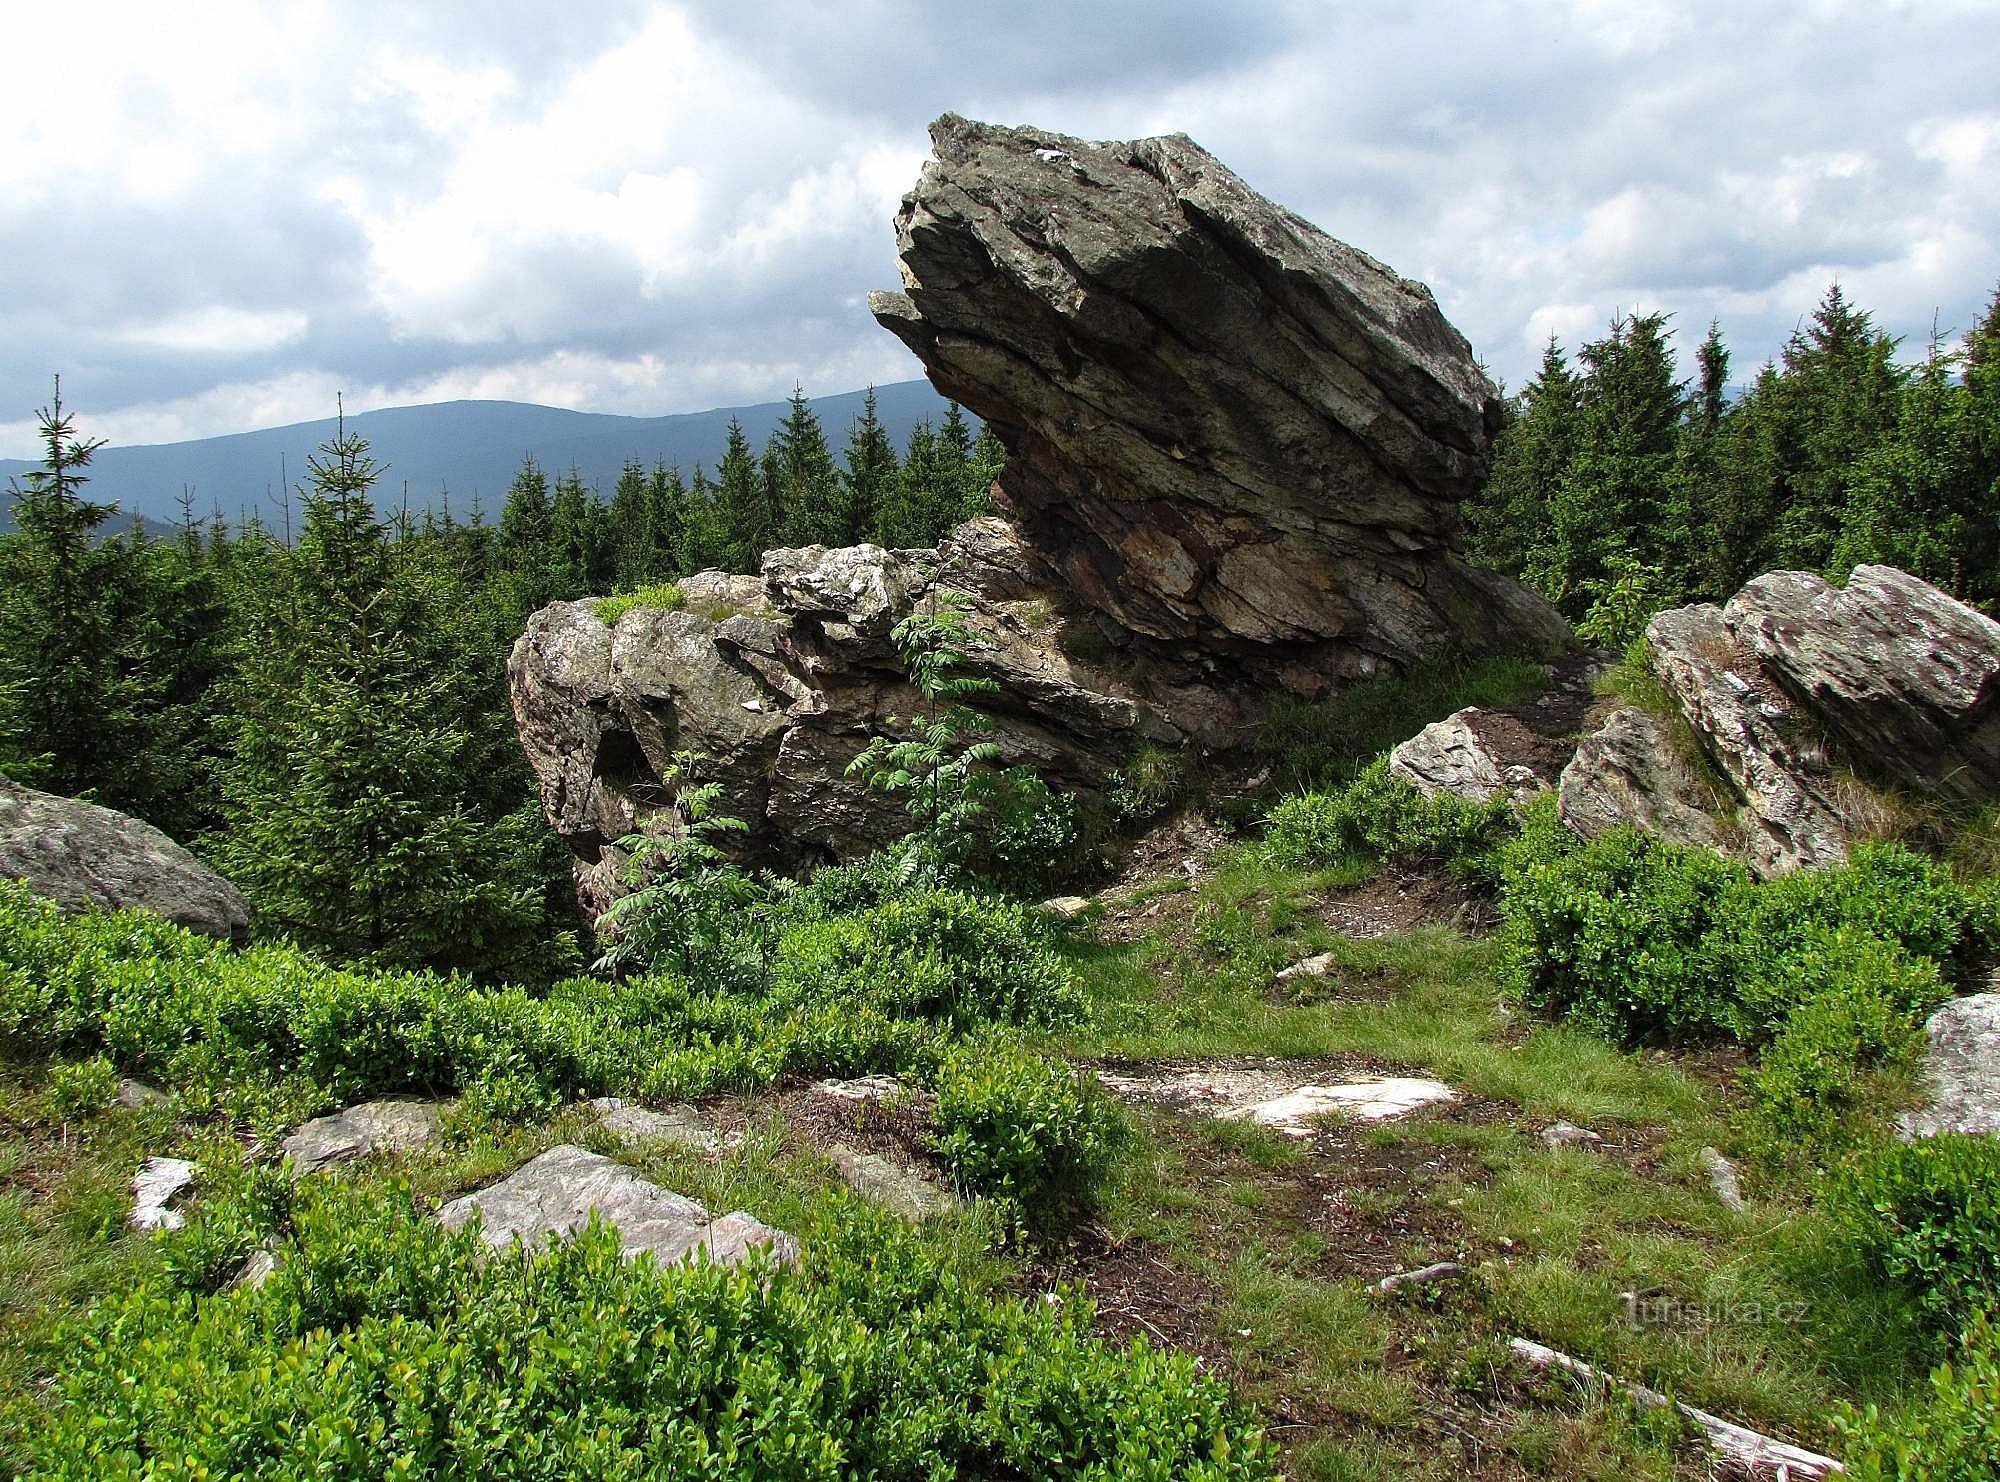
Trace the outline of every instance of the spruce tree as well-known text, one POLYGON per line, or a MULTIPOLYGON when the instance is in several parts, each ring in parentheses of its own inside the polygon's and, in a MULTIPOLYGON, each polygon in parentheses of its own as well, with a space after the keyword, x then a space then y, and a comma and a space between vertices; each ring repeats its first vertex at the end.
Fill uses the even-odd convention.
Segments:
POLYGON ((595 591, 631 590, 653 580, 658 561, 650 484, 646 472, 636 459, 629 459, 623 464, 605 513, 606 538, 599 556, 605 568, 602 580, 594 584, 595 591))
POLYGON ((646 485, 646 518, 653 561, 634 586, 665 581, 696 569, 691 539, 689 493, 678 468, 656 463, 646 485))
POLYGON ((51 402, 36 418, 45 456, 40 467, 9 483, 16 534, 5 548, 0 588, 0 701, 9 711, 1 727, 10 749, 0 764, 18 779, 66 795, 92 794, 113 806, 131 802, 126 783, 136 757, 135 696, 123 662, 130 636, 116 627, 112 602, 126 557, 118 542, 100 545, 98 532, 115 510, 84 497, 88 465, 103 441, 83 438, 63 405, 58 377, 51 402))
POLYGON ((889 499, 900 467, 896 452, 878 414, 876 392, 871 385, 865 394, 862 410, 852 424, 840 476, 844 525, 839 544, 851 544, 880 538, 880 524, 884 503, 889 499))
POLYGON ((1005 448, 990 425, 983 423, 974 442, 961 487, 961 495, 954 523, 993 513, 991 488, 1004 469, 1006 458, 1005 448))
POLYGON ((574 600, 600 588, 599 534, 596 499, 583 485, 580 474, 574 469, 558 478, 551 507, 551 532, 547 558, 549 577, 556 600, 574 600))
POLYGON ((255 592, 236 682, 232 754, 223 770, 223 808, 229 827, 218 837, 218 862, 253 900, 262 926, 334 954, 378 963, 514 972, 544 952, 546 885, 538 855, 542 841, 513 822, 483 820, 469 801, 489 760, 467 724, 488 678, 464 662, 467 601, 448 561, 425 558, 420 540, 393 544, 369 497, 378 472, 363 439, 342 428, 310 463, 303 534, 278 578, 255 592))
POLYGON ((718 471, 719 484, 717 497, 725 541, 722 564, 730 571, 749 573, 759 570, 762 552, 778 546, 782 515, 739 421, 733 418, 728 427, 724 455, 718 471))
POLYGON ((843 545, 852 522, 846 510, 841 481, 819 421, 800 387, 795 386, 786 414, 773 435, 766 457, 766 473, 776 481, 776 498, 781 512, 784 544, 843 545))
POLYGON ((1468 554, 1479 563, 1544 588, 1558 563, 1552 543, 1551 513, 1575 457, 1580 388, 1563 349, 1552 334, 1537 373, 1511 405, 1509 418, 1496 442, 1492 475, 1484 491, 1468 508, 1468 554))
POLYGON ((511 485, 500 520, 497 544, 499 560, 512 579, 514 605, 524 616, 556 599, 556 578, 549 565, 554 533, 553 505, 546 476, 532 456, 527 456, 511 485))

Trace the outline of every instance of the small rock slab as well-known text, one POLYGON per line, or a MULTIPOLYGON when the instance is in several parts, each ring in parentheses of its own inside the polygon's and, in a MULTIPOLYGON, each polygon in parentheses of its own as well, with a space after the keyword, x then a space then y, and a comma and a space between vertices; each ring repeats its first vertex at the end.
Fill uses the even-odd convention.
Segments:
POLYGON ((586 1228, 593 1211, 617 1231, 625 1259, 651 1254, 663 1264, 686 1262, 702 1251, 718 1264, 735 1265, 754 1250, 768 1249, 781 1264, 791 1264, 799 1258, 796 1240, 740 1211, 716 1219, 699 1203, 651 1182, 630 1169, 574 1145, 559 1145, 536 1157, 499 1182, 449 1202, 439 1210, 436 1219, 448 1229, 461 1229, 478 1216, 483 1242, 497 1250, 515 1245, 536 1246, 550 1238, 567 1239, 586 1228))
POLYGON ((1945 1132, 1988 1134, 2000 1132, 2000 992, 1987 992, 1958 998, 1939 1008, 1928 1022, 1924 1069, 1928 1097, 1925 1105, 1900 1117, 1899 1128, 1905 1138, 1913 1139, 1945 1132))
POLYGON ((185 1223, 184 1215, 168 1207, 171 1201, 193 1183, 197 1165, 185 1160, 165 1157, 151 1157, 140 1167, 133 1180, 134 1206, 128 1220, 133 1228, 146 1231, 181 1229, 185 1223))
POLYGON ((1089 910, 1092 903, 1088 898, 1076 895, 1067 895, 1050 898, 1040 903, 1040 910, 1059 919, 1072 920, 1079 918, 1089 910))
POLYGON ((849 1187, 866 1199, 909 1220, 920 1221, 949 1211, 955 1202, 950 1194, 917 1171, 907 1168, 879 1155, 867 1153, 841 1143, 828 1148, 828 1154, 849 1187))
POLYGON ((1368 1122, 1394 1119, 1426 1105, 1457 1099, 1457 1093, 1444 1083, 1426 1078, 1371 1075, 1333 1083, 1300 1085, 1275 1068, 1201 1067, 1150 1076, 1124 1076, 1100 1073, 1099 1080, 1114 1092, 1129 1099, 1153 1101, 1220 1120, 1250 1120, 1296 1137, 1312 1136, 1316 1118, 1333 1113, 1368 1122))
POLYGON ((888 1075, 873 1075, 851 1079, 828 1079, 817 1082, 813 1088, 815 1092, 835 1098, 859 1102, 872 1102, 890 1099, 903 1094, 906 1088, 899 1077, 888 1075))
POLYGON ((711 1124, 696 1108, 679 1104, 658 1111, 641 1107, 615 1097, 594 1098, 590 1104, 600 1115, 600 1124, 629 1148, 660 1141, 715 1154, 742 1145, 741 1133, 722 1131, 711 1124))
POLYGON ((133 1079, 123 1078, 118 1081, 115 1098, 117 1105, 128 1110, 140 1110, 169 1103, 171 1099, 166 1093, 133 1079))
POLYGON ((407 1151, 429 1144, 439 1136, 441 1117, 437 1103, 408 1100, 384 1100, 358 1105, 336 1114, 308 1122, 283 1141, 282 1150, 301 1175, 330 1165, 379 1152, 407 1151))
POLYGON ((1282 984, 1308 978, 1321 978, 1329 975, 1334 971, 1337 961, 1336 955, 1330 951, 1308 957, 1278 971, 1275 975, 1275 982, 1282 984))
POLYGON ((1560 1121, 1543 1128, 1539 1137, 1545 1147, 1552 1149, 1569 1146, 1584 1147, 1599 1147, 1605 1139, 1596 1132, 1565 1121, 1560 1121))

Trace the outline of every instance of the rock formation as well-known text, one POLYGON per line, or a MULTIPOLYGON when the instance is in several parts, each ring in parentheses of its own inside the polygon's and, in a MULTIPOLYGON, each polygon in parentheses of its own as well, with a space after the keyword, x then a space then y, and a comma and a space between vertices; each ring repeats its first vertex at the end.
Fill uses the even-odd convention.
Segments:
POLYGON ((1551 653, 1568 640, 1561 617, 1515 583, 1468 567, 1453 548, 1458 505, 1485 478, 1498 395, 1427 292, 1264 199, 1184 137, 1098 145, 946 117, 933 128, 936 153, 897 219, 907 292, 875 297, 874 313, 919 353, 937 386, 985 418, 1009 450, 995 498, 1003 517, 970 521, 935 550, 789 548, 765 553, 759 577, 703 573, 685 582, 681 610, 634 609, 606 628, 590 602, 558 603, 534 615, 509 667, 515 716, 551 822, 575 851, 583 905, 596 912, 618 893, 624 859, 615 842, 669 801, 660 779, 676 750, 702 752, 725 788, 724 809, 751 822, 749 857, 792 867, 855 855, 903 831, 903 808, 844 774, 868 739, 917 707, 889 636, 901 617, 947 593, 967 604, 974 672, 999 686, 986 700, 1006 761, 1031 763, 1068 790, 1102 791, 1141 746, 1194 754, 1226 778, 1273 694, 1320 698, 1348 682, 1447 652, 1551 653))
MULTIPOLYGON (((2000 799, 2000 625, 1941 591, 1892 567, 1861 566, 1842 589, 1811 573, 1775 572, 1754 579, 1725 605, 1700 604, 1661 612, 1647 628, 1650 663, 1669 709, 1663 715, 1628 707, 1601 718, 1562 768, 1558 786, 1560 817, 1574 832, 1592 839, 1622 824, 1740 856, 1761 876, 1845 860, 1854 841, 1884 831, 1900 809, 1893 793, 1958 804, 2000 799)), ((1522 762, 1533 758, 1483 711, 1466 709, 1395 748, 1393 768, 1428 793, 1444 791, 1483 802, 1504 788, 1517 799, 1536 785, 1522 762)))
POLYGON ((871 311, 921 358, 935 386, 984 418, 1009 451, 995 499, 1084 602, 1136 635, 1289 665, 1289 683, 1315 691, 1447 649, 1544 649, 1562 642, 1563 624, 1544 604, 1507 580, 1471 569, 1452 550, 1458 505, 1485 481, 1499 396, 1428 291, 1262 197, 1184 135, 1109 144, 943 116, 932 128, 934 154, 896 219, 906 290, 872 295, 871 311))
POLYGON ((0 879, 18 879, 67 910, 144 908, 197 932, 238 941, 246 938, 251 918, 247 903, 236 889, 157 828, 122 813, 90 803, 30 790, 0 775, 0 879))

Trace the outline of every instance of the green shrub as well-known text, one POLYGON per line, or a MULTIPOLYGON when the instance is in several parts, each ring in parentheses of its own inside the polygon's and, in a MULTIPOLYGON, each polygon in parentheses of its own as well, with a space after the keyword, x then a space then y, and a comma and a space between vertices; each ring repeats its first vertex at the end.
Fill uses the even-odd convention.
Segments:
POLYGON ((109 1060, 100 1055, 82 1061, 56 1064, 51 1067, 48 1094, 51 1111, 60 1122, 66 1123, 93 1115, 109 1106, 116 1099, 118 1084, 117 1072, 109 1060))
POLYGON ((2000 1335, 1983 1315, 1969 1325, 1952 1360, 1938 1367, 1930 1376, 1927 1395, 1903 1411, 1885 1416, 1875 1405, 1837 1422, 1849 1440, 1843 1457, 1852 1482, 1988 1482, 2000 1474, 2000 1335))
POLYGON ((994 795, 989 823, 973 859, 978 871, 1011 890, 1029 893, 1073 863, 1080 837, 1077 808, 1071 796, 1052 789, 1033 768, 1015 767, 993 774, 994 795))
POLYGON ((1291 795, 1276 806, 1267 822, 1266 850, 1275 863, 1295 867, 1330 867, 1361 859, 1382 859, 1402 863, 1438 863, 1476 874, 1516 827, 1510 806, 1503 796, 1480 805, 1443 792, 1427 799, 1412 783, 1391 773, 1386 759, 1376 760, 1339 791, 1291 795))
POLYGON ((1907 1143, 1890 1143, 1865 1156, 1848 1174, 1842 1191, 1846 1203, 1857 1213, 1870 1256, 1886 1276, 1910 1287, 1933 1324, 1942 1332, 1955 1332, 1979 1313, 1990 1310, 2000 1294, 2000 1140, 1980 1135, 1943 1134, 1907 1143))
POLYGON ((1063 1211, 1086 1197, 1108 1163, 1124 1127, 1117 1109, 1089 1074, 1058 1060, 991 1040, 965 1043, 946 1054, 936 1076, 938 1151, 963 1187, 1016 1202, 1032 1217, 1063 1211))
POLYGON ((643 608, 667 611, 680 611, 685 605, 685 594, 679 586, 670 583, 646 586, 629 593, 600 599, 593 605, 597 616, 606 626, 615 626, 622 617, 633 610, 643 608))
POLYGON ((924 1018, 965 1030, 994 1022, 1051 1027, 1077 1021, 1085 1001, 1073 973, 1053 948, 1047 923, 1023 905, 946 890, 929 890, 894 898, 858 914, 808 922, 785 931, 772 970, 772 999, 779 1005, 832 1002, 853 1008, 872 1007, 890 1016, 924 1018))
POLYGON ((1947 994, 1932 963, 1912 956, 1897 944, 1850 928, 1819 932, 1775 963, 1758 996, 1792 1005, 1768 1048, 1746 1076, 1764 1141, 1781 1158, 1791 1150, 1831 1146, 1843 1124, 1865 1101, 1872 1073, 1909 1060, 1922 1039, 1917 1023, 1947 994))
POLYGON ((1722 956, 1728 938, 1714 935, 1716 923, 1727 920, 1749 878, 1742 867, 1704 850, 1683 848, 1622 828, 1575 852, 1511 860, 1502 898, 1507 974, 1524 1001, 1536 1010, 1561 1015, 1621 1042, 1685 1039, 1733 1029, 1735 996, 1722 956))
POLYGON ((400 1192, 348 1181, 317 1181, 279 1221, 279 1268, 261 1288, 208 1296, 165 1273, 102 1305, 61 1342, 68 1361, 46 1397, 18 1396, 28 1473, 54 1479, 226 1476, 511 1479, 1072 1477, 1228 1482, 1276 1476, 1275 1450, 1223 1387, 1183 1356, 1109 1346, 1092 1335, 1089 1303, 1033 1304, 973 1292, 891 1217, 855 1209, 838 1226, 807 1232, 799 1270, 626 1262, 602 1225, 524 1260, 486 1260, 477 1233, 438 1228, 400 1192))

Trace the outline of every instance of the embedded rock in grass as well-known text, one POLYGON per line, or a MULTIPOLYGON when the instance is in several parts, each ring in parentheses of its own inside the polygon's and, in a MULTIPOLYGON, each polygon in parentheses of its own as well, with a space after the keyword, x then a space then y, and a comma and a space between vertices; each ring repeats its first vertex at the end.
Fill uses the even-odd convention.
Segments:
POLYGON ((1040 910, 1061 920, 1076 920, 1089 910, 1092 903, 1089 898, 1075 895, 1052 897, 1040 903, 1040 910))
POLYGON ((194 1182, 196 1165, 186 1160, 164 1157, 151 1157, 146 1160, 133 1179, 134 1206, 128 1218, 132 1228, 147 1231, 181 1229, 186 1217, 168 1206, 194 1182))
POLYGON ((237 889, 152 825, 99 805, 24 788, 0 774, 0 880, 23 880, 29 889, 54 901, 65 911, 145 909, 199 933, 239 942, 247 939, 251 917, 248 905, 237 889))
POLYGON ((1583 839, 1596 839, 1619 825, 1630 825, 1678 842, 1722 850, 1732 834, 1728 825, 1715 815, 1720 801, 1681 752, 1671 726, 1647 711, 1629 707, 1611 714, 1597 731, 1583 740, 1561 775, 1557 791, 1560 821, 1583 839))
POLYGON ((499 1182, 445 1204, 435 1217, 448 1229, 462 1229, 477 1218, 483 1241, 496 1250, 517 1244, 532 1248, 550 1239, 568 1239, 586 1228, 593 1213, 616 1230, 626 1260, 650 1254, 664 1264, 691 1261, 701 1252, 720 1264, 737 1264, 755 1250, 768 1250, 781 1265, 795 1262, 799 1252, 794 1238, 739 1211, 715 1219, 702 1205, 647 1180, 628 1168, 573 1145, 559 1145, 536 1157, 499 1182))
POLYGON ((1551 788, 1558 760, 1550 743, 1512 716, 1470 707, 1428 726, 1390 751, 1390 772, 1412 783, 1426 798, 1446 793, 1478 804, 1502 795, 1517 803, 1551 788))
POLYGON ((848 1186, 864 1198, 908 1220, 919 1221, 950 1211, 954 1203, 950 1194, 922 1174, 876 1154, 867 1153, 843 1144, 834 1144, 827 1153, 848 1186))
POLYGON ((282 1142, 282 1151, 299 1174, 307 1174, 330 1165, 378 1153, 408 1151, 428 1145, 438 1138, 442 1119, 439 1104, 409 1100, 383 1100, 363 1104, 306 1123, 282 1142))
POLYGON ((1602 1145, 1604 1138, 1596 1132, 1564 1121, 1551 1124, 1543 1129, 1539 1137, 1543 1145, 1551 1150, 1562 1147, 1596 1147, 1602 1145))
POLYGON ((1442 652, 1548 651, 1565 640, 1565 624, 1538 596, 1466 564, 1455 550, 1459 505, 1485 482, 1500 396, 1428 291, 1261 196, 1185 135, 1103 143, 943 116, 931 128, 934 153, 896 218, 905 290, 871 295, 871 312, 919 356, 935 386, 984 418, 1009 451, 994 497, 1085 603, 1126 632, 1224 655, 1278 657, 1304 687, 1327 686, 1442 652))
POLYGON ((1369 1075, 1336 1082, 1302 1084, 1279 1068, 1214 1066, 1161 1070, 1131 1076, 1099 1071, 1099 1081, 1115 1093, 1130 1100, 1146 1101, 1222 1120, 1248 1120, 1298 1138, 1313 1136, 1317 1119, 1330 1115, 1370 1122, 1399 1118, 1425 1106, 1456 1100, 1458 1093, 1440 1081, 1417 1077, 1369 1075))
POLYGON ((599 1113, 600 1125, 627 1147, 666 1142, 707 1153, 717 1153, 742 1145, 741 1133, 722 1131, 711 1124, 696 1108, 676 1105, 657 1112, 614 1097, 594 1098, 589 1105, 599 1113))
POLYGON ((1989 991, 1956 999, 1939 1008, 1929 1021, 1923 1062, 1926 1104, 1899 1117, 1899 1128, 1904 1138, 1918 1138, 1946 1132, 2000 1134, 2000 992, 1989 991))

